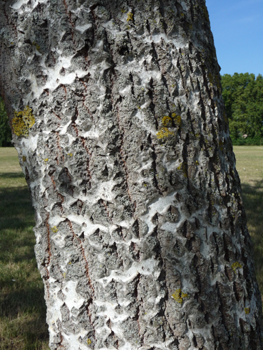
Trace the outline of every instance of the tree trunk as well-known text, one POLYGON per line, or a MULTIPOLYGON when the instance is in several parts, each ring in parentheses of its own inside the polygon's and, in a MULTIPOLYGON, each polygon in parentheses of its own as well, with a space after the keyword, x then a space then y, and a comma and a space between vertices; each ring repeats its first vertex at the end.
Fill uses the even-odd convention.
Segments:
POLYGON ((36 215, 36 255, 39 269, 44 282, 51 349, 83 350, 88 349, 150 350, 223 349, 262 349, 261 302, 251 257, 251 241, 247 230, 238 177, 222 100, 219 71, 205 0, 77 0, 30 0, 2 1, 0 12, 0 41, 1 89, 12 125, 14 143, 31 192, 36 215))

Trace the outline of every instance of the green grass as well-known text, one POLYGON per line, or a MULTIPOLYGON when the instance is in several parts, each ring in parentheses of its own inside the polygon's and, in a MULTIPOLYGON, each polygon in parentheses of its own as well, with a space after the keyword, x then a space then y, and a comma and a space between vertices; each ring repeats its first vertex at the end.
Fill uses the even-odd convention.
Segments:
MULTIPOLYGON (((48 350, 48 334, 45 319, 45 309, 43 287, 36 264, 33 249, 35 240, 33 232, 34 220, 34 214, 31 204, 29 192, 18 162, 17 154, 14 148, 0 148, 0 350, 48 350)), ((243 197, 247 215, 249 229, 254 245, 254 256, 257 277, 262 295, 263 295, 263 218, 262 212, 263 198, 263 147, 257 146, 235 146, 234 150, 237 158, 237 166, 241 180, 243 197)))
POLYGON ((0 148, 0 350, 48 350, 48 337, 47 326, 45 320, 46 314, 43 289, 43 284, 37 269, 34 253, 34 246, 35 240, 33 231, 34 221, 34 214, 28 189, 22 172, 18 162, 17 154, 14 148, 0 148))
POLYGON ((254 254, 253 256, 255 264, 257 279, 262 297, 263 295, 263 208, 263 146, 235 146, 234 151, 236 156, 237 166, 241 182, 242 190, 242 195, 246 212, 248 227, 253 242, 254 254))

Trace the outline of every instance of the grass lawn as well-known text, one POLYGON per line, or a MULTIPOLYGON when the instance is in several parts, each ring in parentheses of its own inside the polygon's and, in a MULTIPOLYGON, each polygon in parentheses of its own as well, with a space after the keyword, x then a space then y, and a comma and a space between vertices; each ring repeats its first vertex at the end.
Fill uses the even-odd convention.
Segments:
POLYGON ((246 212, 249 232, 252 238, 254 249, 254 256, 253 256, 255 264, 257 278, 262 296, 262 303, 263 301, 263 209, 262 211, 263 203, 263 146, 235 146, 234 150, 236 157, 236 163, 240 178, 242 187, 242 195, 246 212))
MULTIPOLYGON (((48 350, 48 335, 45 320, 45 305, 43 295, 43 285, 38 272, 34 255, 34 244, 35 240, 33 232, 34 220, 34 215, 30 200, 29 192, 18 162, 17 154, 15 148, 0 148, 0 350, 48 350)), ((254 245, 254 255, 257 277, 263 296, 263 217, 262 213, 263 197, 263 147, 257 146, 235 146, 234 150, 236 155, 238 169, 242 184, 243 197, 247 215, 249 229, 254 245)))
POLYGON ((48 350, 48 337, 47 326, 45 321, 46 315, 45 305, 43 297, 43 284, 37 269, 34 253, 34 249, 35 239, 33 231, 34 221, 34 214, 27 185, 19 164, 16 150, 13 148, 0 148, 0 350, 48 350))

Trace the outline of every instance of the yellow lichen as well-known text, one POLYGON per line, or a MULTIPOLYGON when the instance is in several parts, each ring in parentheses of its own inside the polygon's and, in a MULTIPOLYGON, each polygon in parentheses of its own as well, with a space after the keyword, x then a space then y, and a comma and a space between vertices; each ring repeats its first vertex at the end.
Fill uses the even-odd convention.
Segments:
POLYGON ((127 12, 125 10, 125 9, 122 8, 121 11, 123 13, 127 12))
POLYGON ((89 346, 92 342, 90 338, 87 339, 87 343, 89 346))
POLYGON ((188 294, 182 292, 182 291, 180 288, 176 290, 172 295, 173 299, 177 302, 181 304, 183 303, 183 298, 187 298, 188 296, 188 294))
POLYGON ((55 233, 57 233, 58 232, 58 228, 55 226, 50 229, 55 233))
POLYGON ((24 163, 26 160, 26 156, 23 156, 22 159, 24 163))
POLYGON ((245 313, 245 314, 249 314, 250 312, 250 308, 246 308, 244 309, 245 313))
POLYGON ((239 268, 242 268, 242 265, 238 262, 236 262, 231 265, 231 266, 235 273, 237 272, 235 271, 239 268))
POLYGON ((174 135, 174 132, 172 132, 166 127, 161 128, 159 131, 158 131, 156 135, 158 139, 162 139, 171 136, 169 135, 174 135))
POLYGON ((128 11, 127 18, 127 22, 130 21, 134 20, 133 19, 133 13, 129 12, 128 11))
POLYGON ((29 134, 29 130, 35 123, 35 119, 32 113, 32 109, 28 106, 26 106, 24 110, 19 112, 15 111, 14 114, 15 116, 12 121, 12 124, 14 132, 17 136, 23 136, 27 137, 29 134))
POLYGON ((173 122, 180 126, 181 124, 181 117, 177 115, 175 114, 177 113, 172 113, 172 117, 165 115, 167 116, 163 116, 161 121, 163 126, 157 133, 156 135, 158 139, 160 139, 168 137, 175 134, 175 132, 169 130, 167 127, 172 127, 172 124, 173 122))
POLYGON ((68 153, 68 156, 72 157, 74 155, 72 153, 68 153))
POLYGON ((168 116, 164 116, 162 119, 162 122, 163 126, 168 127, 166 126, 171 126, 172 120, 172 118, 168 116))
POLYGON ((181 116, 177 115, 176 113, 172 113, 172 115, 174 122, 180 126, 181 124, 181 116))
POLYGON ((64 272, 63 275, 64 279, 66 276, 66 272, 64 272))
POLYGON ((50 159, 46 158, 45 157, 44 162, 46 162, 50 159))

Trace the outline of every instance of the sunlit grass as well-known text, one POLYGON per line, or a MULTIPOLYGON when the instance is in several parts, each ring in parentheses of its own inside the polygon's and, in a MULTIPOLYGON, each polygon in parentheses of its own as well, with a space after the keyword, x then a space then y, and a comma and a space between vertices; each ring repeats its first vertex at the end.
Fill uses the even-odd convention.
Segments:
POLYGON ((254 255, 253 254, 257 278, 262 297, 263 295, 263 146, 235 146, 234 150, 237 162, 237 167, 241 181, 242 189, 242 194, 247 217, 249 231, 253 241, 254 255))
MULTIPOLYGON (((43 284, 38 272, 34 255, 34 248, 35 238, 33 233, 34 215, 27 186, 17 158, 17 154, 14 148, 0 148, 0 350, 49 350, 47 326, 45 321, 46 313, 44 301, 43 284)), ((254 257, 257 277, 262 295, 263 295, 263 217, 262 213, 263 197, 263 147, 245 146, 238 146, 234 148, 237 160, 237 166, 242 184, 243 197, 247 215, 249 229, 254 245, 254 257)))

